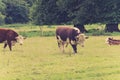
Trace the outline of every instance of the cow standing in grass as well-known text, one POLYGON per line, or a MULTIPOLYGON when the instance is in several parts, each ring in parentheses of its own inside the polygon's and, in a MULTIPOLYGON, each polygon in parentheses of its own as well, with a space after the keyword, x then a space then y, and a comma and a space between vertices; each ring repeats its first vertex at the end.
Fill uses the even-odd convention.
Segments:
POLYGON ((57 27, 56 31, 56 35, 58 46, 62 51, 63 53, 64 51, 65 44, 67 48, 68 43, 69 44, 72 46, 74 53, 77 53, 77 44, 80 44, 83 48, 84 46, 84 44, 85 38, 89 38, 87 37, 85 37, 85 35, 81 33, 79 29, 74 27, 57 27))
POLYGON ((4 48, 6 48, 8 44, 10 51, 12 51, 12 46, 15 45, 16 42, 20 43, 21 46, 23 44, 23 40, 26 39, 24 37, 20 35, 16 32, 10 29, 1 28, 0 31, 0 43, 4 43, 4 48))

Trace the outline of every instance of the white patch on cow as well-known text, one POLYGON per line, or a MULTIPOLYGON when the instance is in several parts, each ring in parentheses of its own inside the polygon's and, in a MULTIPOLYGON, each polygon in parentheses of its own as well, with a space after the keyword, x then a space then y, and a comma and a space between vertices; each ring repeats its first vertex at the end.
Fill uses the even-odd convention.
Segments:
POLYGON ((71 44, 74 45, 76 44, 76 41, 71 40, 71 44))
POLYGON ((58 43, 62 42, 61 38, 59 37, 61 36, 57 36, 57 41, 58 43))
POLYGON ((77 31, 77 33, 80 33, 80 30, 78 28, 74 27, 73 29, 77 31))
POLYGON ((107 43, 109 43, 109 39, 107 38, 106 37, 105 43, 109 44, 107 43))
POLYGON ((24 40, 25 38, 26 40, 26 38, 20 35, 17 37, 16 38, 17 42, 21 44, 19 45, 22 45, 24 40))

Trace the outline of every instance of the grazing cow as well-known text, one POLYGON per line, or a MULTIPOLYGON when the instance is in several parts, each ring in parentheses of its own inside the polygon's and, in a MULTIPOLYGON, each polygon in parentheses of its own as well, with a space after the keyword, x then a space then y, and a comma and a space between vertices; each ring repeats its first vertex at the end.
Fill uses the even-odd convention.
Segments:
POLYGON ((106 41, 109 45, 120 45, 120 40, 116 39, 115 39, 108 37, 106 41))
POLYGON ((77 53, 77 44, 80 44, 83 48, 84 46, 84 44, 85 38, 89 38, 87 37, 85 37, 85 35, 81 33, 79 29, 74 27, 57 27, 56 31, 56 35, 58 46, 61 50, 62 48, 62 52, 64 52, 64 45, 66 45, 66 48, 69 43, 72 47, 74 51, 74 53, 77 53))
POLYGON ((0 28, 0 43, 4 43, 4 48, 6 48, 8 44, 10 51, 12 51, 12 46, 15 45, 16 42, 20 43, 21 46, 23 43, 23 39, 26 39, 20 35, 18 35, 18 33, 10 29, 0 28))

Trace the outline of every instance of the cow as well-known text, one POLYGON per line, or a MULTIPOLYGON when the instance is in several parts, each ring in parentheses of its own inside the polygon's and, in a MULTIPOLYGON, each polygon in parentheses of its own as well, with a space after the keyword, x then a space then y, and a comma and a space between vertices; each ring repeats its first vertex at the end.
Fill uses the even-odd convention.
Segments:
POLYGON ((77 44, 79 44, 83 47, 84 47, 84 43, 85 39, 89 38, 87 37, 82 33, 81 33, 79 29, 74 27, 57 27, 56 32, 56 37, 58 45, 58 46, 62 51, 64 54, 64 50, 65 44, 67 48, 68 44, 70 44, 72 46, 74 53, 77 53, 77 44))
POLYGON ((16 45, 14 44, 18 42, 18 44, 19 42, 21 46, 23 44, 23 40, 26 38, 22 36, 18 34, 18 33, 11 29, 1 28, 0 29, 0 43, 4 43, 4 50, 7 46, 8 45, 11 52, 12 50, 12 46, 16 45))
POLYGON ((120 45, 120 40, 111 38, 112 37, 108 37, 106 40, 106 42, 110 45, 120 45))

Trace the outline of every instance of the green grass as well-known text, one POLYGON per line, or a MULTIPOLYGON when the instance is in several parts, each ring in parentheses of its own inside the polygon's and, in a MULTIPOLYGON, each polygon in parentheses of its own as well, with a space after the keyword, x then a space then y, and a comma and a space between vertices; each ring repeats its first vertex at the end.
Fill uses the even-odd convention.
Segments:
MULTIPOLYGON (((90 36, 88 40, 86 40, 84 49, 83 47, 78 46, 78 53, 79 54, 75 55, 72 53, 73 51, 70 45, 66 48, 65 53, 61 53, 61 52, 58 47, 57 44, 55 36, 55 26, 42 26, 26 25, 17 24, 13 25, 5 25, 1 27, 6 28, 10 28, 18 32, 18 33, 28 37, 25 41, 23 46, 21 46, 17 44, 13 47, 13 51, 9 51, 8 46, 5 51, 4 49, 3 51, 3 44, 0 44, 0 80, 120 80, 120 52, 120 46, 110 46, 105 43, 105 39, 109 36, 105 34, 106 36, 101 36, 105 35, 101 32, 87 33, 87 35, 91 35, 95 34, 96 36, 90 36), (43 32, 41 37, 40 27, 41 27, 43 32), (97 36, 97 35, 101 35, 100 36, 97 36)), ((114 33, 106 33, 111 35, 108 35, 114 37, 112 38, 120 39, 119 35, 120 33, 116 32, 112 32, 114 33)), ((87 25, 86 28, 88 30, 95 28, 99 25, 87 25)))
MULTIPOLYGON (((18 44, 13 47, 13 51, 9 51, 9 50, 7 47, 5 51, 3 51, 3 44, 0 44, 0 80, 120 80, 120 53, 119 55, 120 50, 120 46, 107 46, 109 45, 105 44, 105 40, 107 37, 108 36, 104 36, 96 37, 90 36, 88 40, 86 40, 85 47, 83 48, 79 46, 78 47, 78 54, 76 55, 72 54, 72 49, 70 45, 66 48, 66 52, 65 53, 61 53, 57 46, 56 40, 55 37, 35 37, 27 38, 22 46, 18 45, 18 44)), ((116 36, 114 37, 119 39, 119 36, 116 36)))

